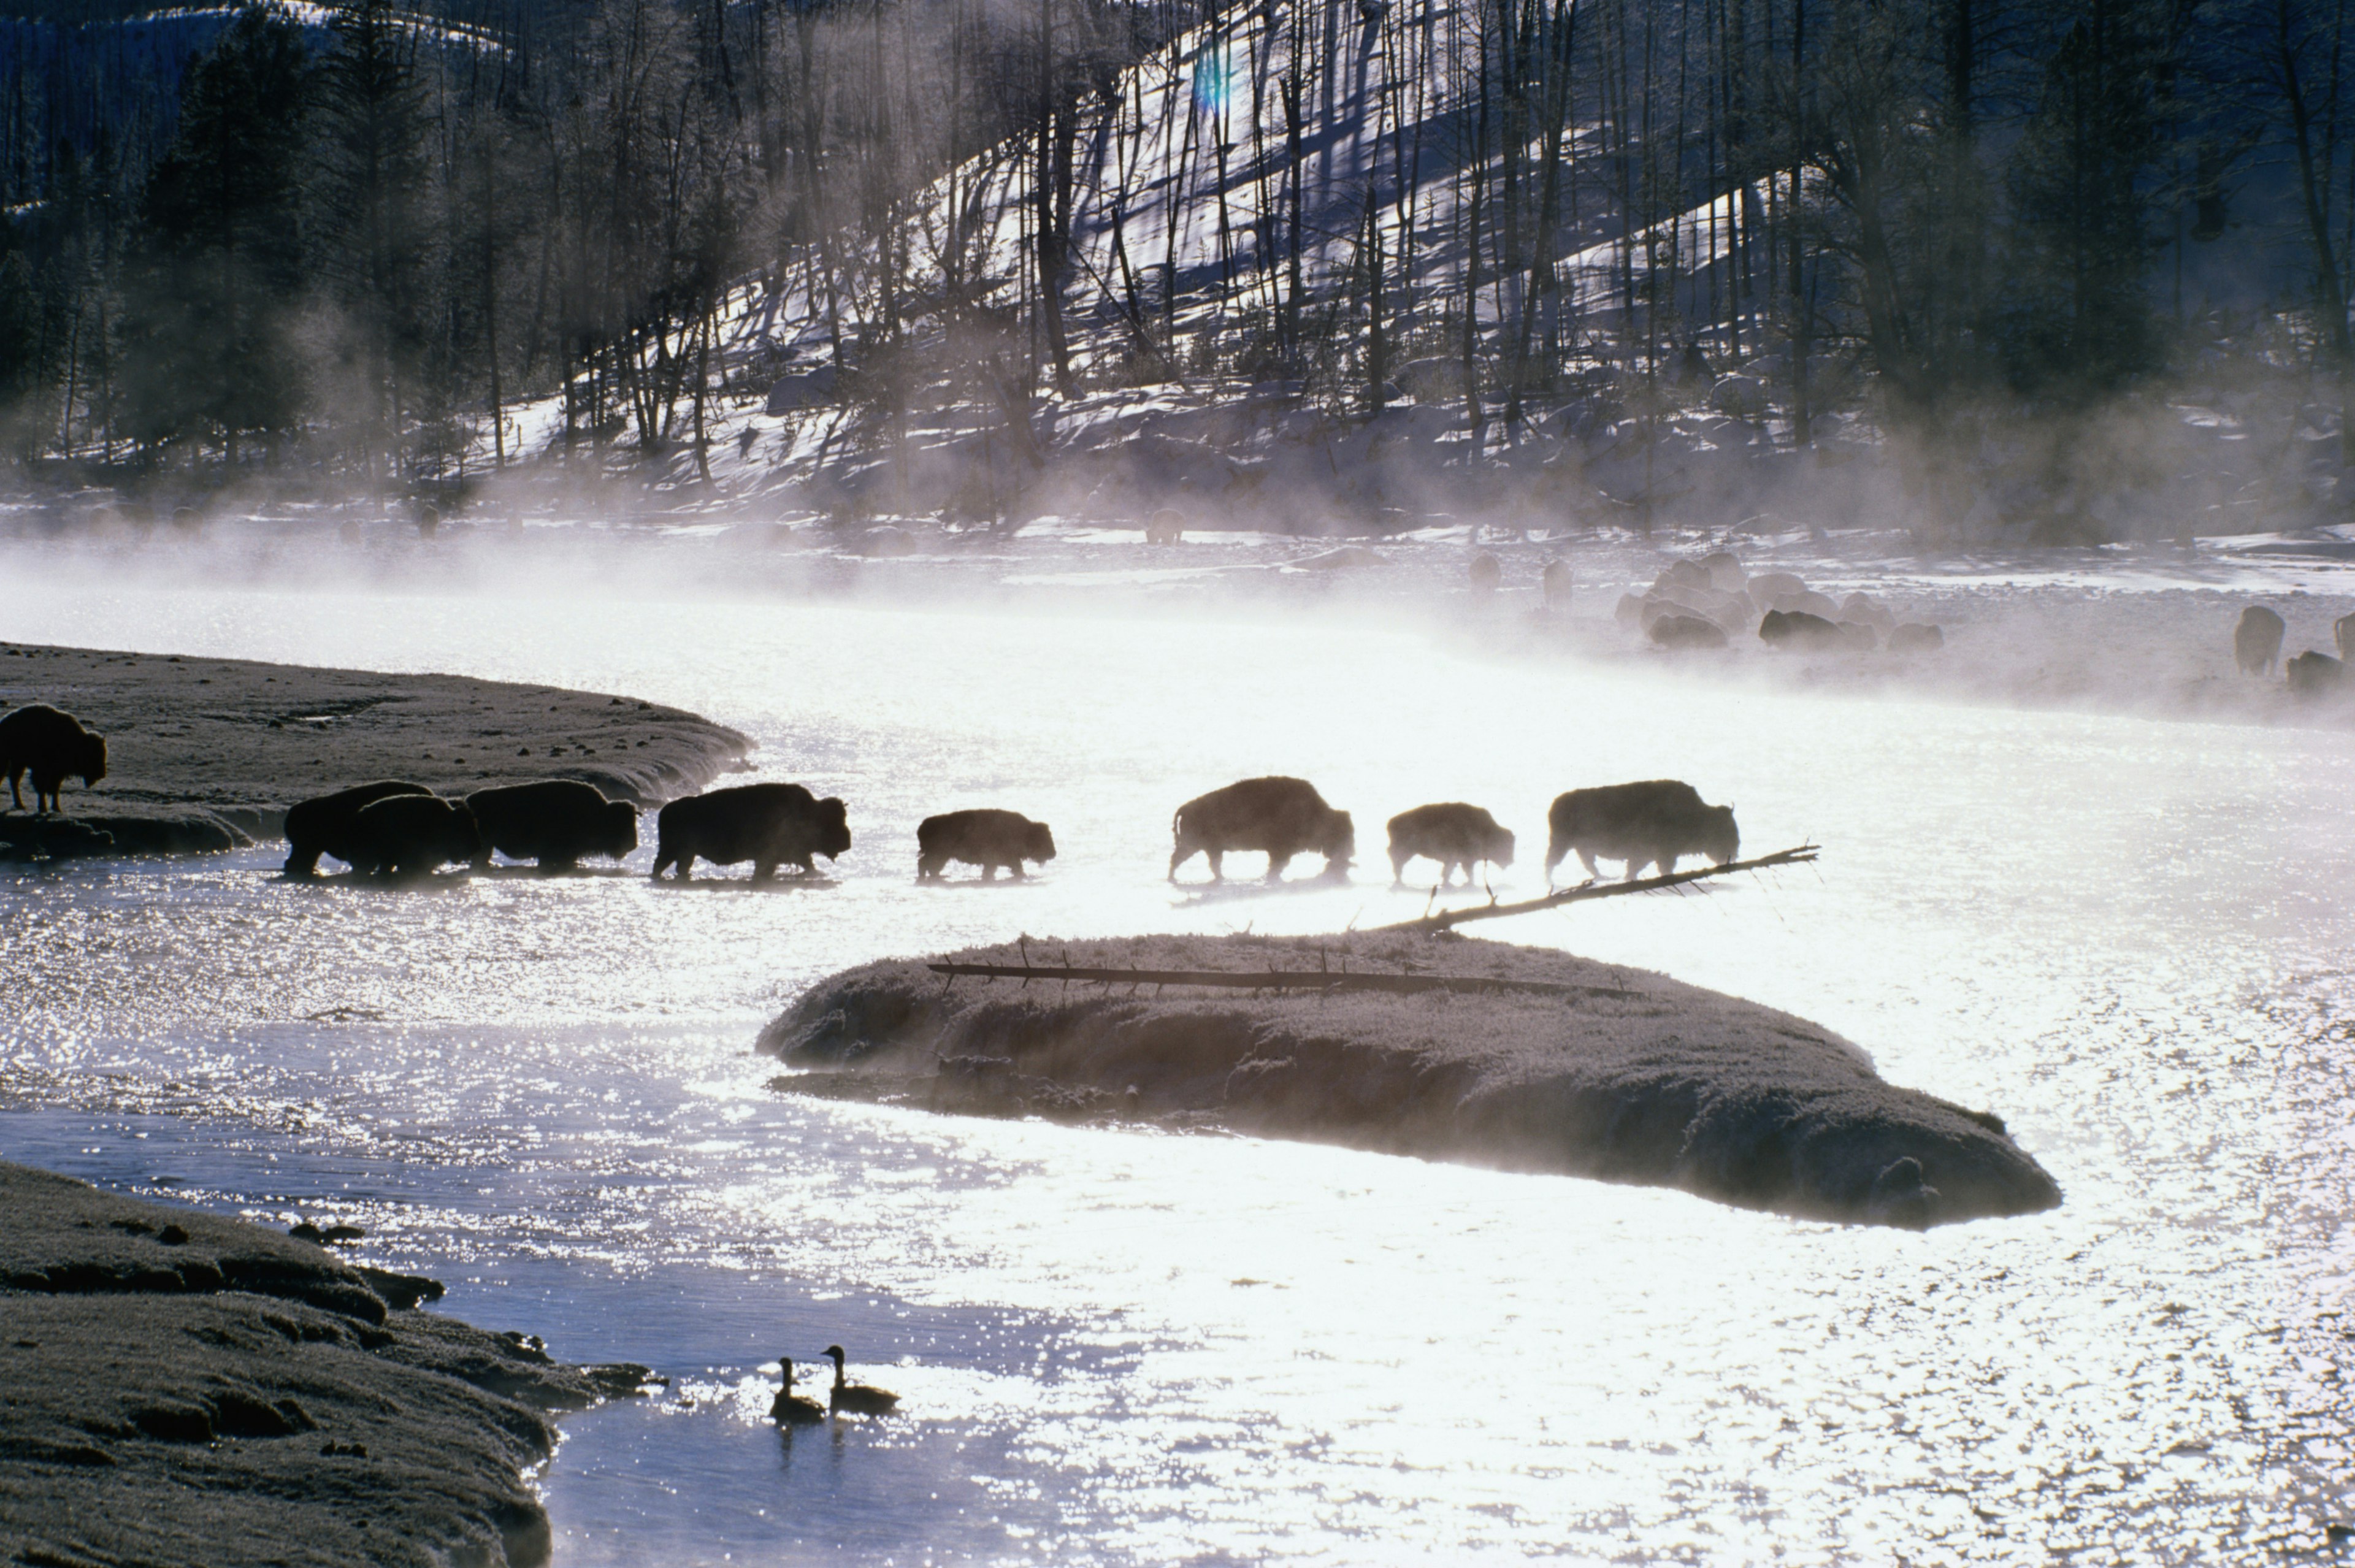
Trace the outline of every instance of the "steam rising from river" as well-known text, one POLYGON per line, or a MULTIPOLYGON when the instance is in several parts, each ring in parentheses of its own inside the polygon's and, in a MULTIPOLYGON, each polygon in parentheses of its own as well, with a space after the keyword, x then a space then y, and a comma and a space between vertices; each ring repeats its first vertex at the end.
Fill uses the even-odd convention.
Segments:
MULTIPOLYGON (((739 592, 687 596, 633 576, 596 601, 407 581, 400 592, 189 585, 45 569, 0 581, 0 637, 485 675, 624 691, 694 709, 755 735, 762 778, 796 778, 850 801, 856 845, 825 889, 677 891, 629 878, 484 880, 384 895, 276 883, 269 849, 197 865, 42 869, 0 883, 7 1154, 243 1210, 357 1220, 377 1260, 447 1277, 456 1315, 546 1334, 559 1354, 659 1362, 690 1396, 579 1416, 546 1482, 565 1561, 785 1562, 827 1554, 1067 1561, 1457 1561, 1467 1555, 2003 1559, 2088 1548, 2134 1556, 2246 1558, 2348 1517, 2339 1248, 2355 1164, 2346 1146, 2349 741, 2341 732, 1846 699, 1710 678, 1653 658, 1479 660, 1371 617, 1430 603, 1460 625, 1459 539, 1404 548, 1389 586, 1240 594, 1199 619, 1136 577, 1113 599, 1002 585, 1020 563, 956 576, 1066 613, 1023 618, 739 592), (1535 892, 1544 802, 1572 784, 1677 775, 1740 807, 1745 847, 1821 840, 1821 870, 1551 916, 1506 932, 1742 994, 1820 1020, 1868 1048, 1885 1078, 2000 1112, 2069 1193, 2053 1214, 1915 1235, 1796 1224, 1677 1196, 1295 1147, 967 1122, 773 1096, 751 1036, 801 984, 865 957, 1007 937, 1157 929, 1331 932, 1414 913, 1425 895, 1387 891, 1379 823, 1425 799, 1488 804, 1526 847, 1498 891, 1535 892), (1204 788, 1254 772, 1299 772, 1358 816, 1363 864, 1351 886, 1204 901, 1162 882, 1169 807, 1204 788), (1062 854, 1032 886, 917 888, 913 826, 925 812, 987 803, 1051 821, 1062 854), (775 1356, 839 1340, 908 1402, 906 1421, 785 1441, 762 1422, 775 1356)), ((1044 574, 1074 573, 1091 547, 1076 536, 1041 548, 1044 574)))

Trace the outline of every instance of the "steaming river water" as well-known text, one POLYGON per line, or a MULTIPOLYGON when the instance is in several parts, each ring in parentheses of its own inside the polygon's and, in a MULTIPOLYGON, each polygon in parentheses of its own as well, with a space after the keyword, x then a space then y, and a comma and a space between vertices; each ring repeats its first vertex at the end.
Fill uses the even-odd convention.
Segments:
POLYGON ((759 772, 847 797, 857 843, 823 888, 652 887, 638 874, 381 892, 281 883, 271 848, 197 862, 41 868, 0 879, 0 1054, 17 1090, 0 1125, 8 1156, 234 1211, 362 1223, 369 1259, 449 1280, 448 1312, 543 1334, 561 1356, 650 1361, 678 1379, 670 1396, 572 1416, 543 1484, 565 1563, 1596 1560, 2254 1561, 2323 1548, 2328 1523, 2353 1521, 2344 1395, 2350 1199, 2350 739, 2339 734, 1761 693, 1636 670, 1475 661, 1412 634, 1316 619, 1006 618, 782 603, 121 589, 30 576, 0 579, 0 637, 466 674, 625 691, 692 708, 757 736, 759 772), (1538 891, 1545 802, 1572 784, 1676 775, 1739 807, 1746 849, 1820 840, 1820 868, 1487 927, 1672 975, 1817 1018, 1867 1047, 1887 1078, 1998 1112, 2067 1190, 2057 1212, 1917 1234, 1799 1223, 1663 1192, 1240 1139, 1061 1129, 780 1097, 752 1035, 803 984, 842 965, 976 941, 1165 929, 1316 932, 1410 916, 1423 895, 1386 891, 1380 821, 1422 800, 1482 801, 1522 836, 1506 896, 1538 891), (1358 817, 1363 859, 1352 886, 1199 902, 1163 882, 1171 807, 1204 788, 1264 771, 1305 773, 1358 817), (913 826, 928 811, 986 803, 1050 820, 1062 857, 1029 886, 916 887, 913 826), (763 1421, 777 1357, 837 1342, 905 1401, 904 1419, 782 1435, 763 1421))

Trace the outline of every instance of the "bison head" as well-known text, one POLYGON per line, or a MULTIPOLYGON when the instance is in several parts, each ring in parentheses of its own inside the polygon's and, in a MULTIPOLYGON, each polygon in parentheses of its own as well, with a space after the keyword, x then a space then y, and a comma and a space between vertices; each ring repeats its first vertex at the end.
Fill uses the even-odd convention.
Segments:
POLYGON ((1348 811, 1333 810, 1327 816, 1323 839, 1317 848, 1333 869, 1338 870, 1353 860, 1355 853, 1355 838, 1353 819, 1348 811))
POLYGON ((79 754, 73 758, 71 771, 80 776, 86 787, 95 785, 107 775, 106 743, 102 736, 84 731, 75 748, 79 754))
POLYGON ((1715 864, 1723 865, 1737 858, 1739 846, 1739 837, 1732 805, 1707 808, 1706 820, 1702 835, 1701 849, 1715 864))
POLYGON ((1490 837, 1486 846, 1488 859, 1500 868, 1509 868, 1513 862, 1515 837, 1510 830, 1497 827, 1490 837))
POLYGON ((847 822, 847 806, 839 797, 828 797, 818 802, 816 814, 819 826, 814 850, 832 859, 851 848, 852 838, 847 822))
POLYGON ((601 815, 598 851, 618 859, 635 850, 639 842, 636 807, 628 802, 609 801, 601 815))
POLYGON ((463 801, 448 802, 448 814, 440 836, 441 842, 436 846, 448 859, 454 861, 471 861, 489 852, 478 822, 471 810, 463 801))
POLYGON ((1041 821, 1029 824, 1023 850, 1025 857, 1035 863, 1043 864, 1055 859, 1056 848, 1049 826, 1041 821))

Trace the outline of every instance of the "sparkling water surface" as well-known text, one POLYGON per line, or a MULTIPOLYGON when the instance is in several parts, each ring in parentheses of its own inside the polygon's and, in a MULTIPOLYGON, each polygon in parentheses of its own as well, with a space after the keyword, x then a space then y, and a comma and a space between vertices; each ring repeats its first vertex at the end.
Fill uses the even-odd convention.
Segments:
POLYGON ((0 879, 0 1150, 106 1183, 272 1219, 361 1223, 368 1260, 444 1278, 455 1316, 540 1333, 562 1357, 648 1361, 676 1379, 666 1395, 574 1415, 542 1481, 564 1563, 1763 1561, 2267 1561, 2328 1552, 2327 1526, 2355 1521, 2341 1381, 2349 1358, 2350 755, 2347 735, 1749 690, 1651 668, 1487 659, 1425 630, 1256 606, 1250 619, 977 614, 742 599, 602 598, 118 584, 29 571, 0 576, 0 637, 152 651, 458 673, 625 692, 691 708, 755 736, 757 773, 847 798, 856 845, 817 886, 650 885, 642 875, 466 878, 404 892, 281 882, 271 848, 201 860, 29 868, 0 879), (867 958, 986 941, 1172 930, 1334 933, 1418 913, 1428 891, 1388 890, 1381 820, 1428 799, 1485 803, 1521 837, 1502 896, 1540 891, 1544 804, 1563 787, 1677 776, 1738 807, 1746 853, 1820 840, 1820 866, 1481 927, 1677 976, 1817 1019, 1869 1049, 1886 1078, 1999 1113, 2068 1194, 2056 1212, 1913 1233, 1801 1223, 1663 1192, 1262 1141, 961 1119, 778 1095, 752 1036, 807 982, 867 958), (1171 808, 1239 775, 1300 773, 1357 816, 1362 860, 1350 885, 1203 898, 1164 882, 1171 808), (932 810, 1005 805, 1051 822, 1061 858, 1024 885, 917 887, 913 827, 932 810), (782 1435, 764 1421, 779 1353, 808 1359, 835 1340, 907 1413, 782 1435))

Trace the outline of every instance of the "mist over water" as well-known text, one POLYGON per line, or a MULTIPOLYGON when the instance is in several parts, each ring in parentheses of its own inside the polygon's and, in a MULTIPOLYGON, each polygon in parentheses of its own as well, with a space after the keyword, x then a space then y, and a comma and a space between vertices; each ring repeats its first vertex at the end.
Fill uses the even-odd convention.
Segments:
POLYGON ((855 846, 814 888, 650 886, 643 877, 484 877, 400 893, 280 883, 274 848, 200 860, 31 868, 0 879, 0 1041, 8 1157, 237 1211, 362 1223, 368 1260, 444 1278, 453 1316, 543 1334, 559 1356, 650 1361, 678 1380, 666 1398, 574 1415, 543 1483, 564 1562, 1421 1562, 1522 1558, 1998 1562, 2077 1552, 2141 1561, 2249 1561, 2310 1548, 2350 1512, 2343 1321, 2353 1148, 2347 1143, 2350 739, 2342 733, 1806 694, 1621 663, 1481 659, 1374 617, 1080 612, 1048 617, 679 594, 618 580, 610 597, 133 582, 42 571, 0 577, 0 638, 528 679, 678 703, 753 735, 757 772, 847 799, 855 846), (751 1037, 805 984, 847 964, 980 941, 1169 930, 1336 933, 1419 913, 1427 893, 1388 891, 1381 821, 1424 800, 1480 802, 1521 838, 1502 896, 1541 891, 1544 805, 1565 787, 1669 775, 1739 806, 1745 852, 1821 841, 1818 868, 1497 924, 1492 933, 1668 973, 1818 1019, 1864 1046, 1887 1079, 1999 1113, 2068 1195, 2052 1213, 1914 1233, 1806 1224, 1666 1193, 1286 1144, 968 1120, 776 1095, 751 1037), (1204 899, 1164 881, 1172 807, 1236 776, 1299 773, 1357 818, 1361 861, 1349 885, 1204 899), (1051 822, 1061 855, 1030 885, 917 887, 914 824, 933 810, 1000 804, 1051 822), (776 1359, 842 1342, 907 1416, 783 1436, 764 1420, 776 1359))

